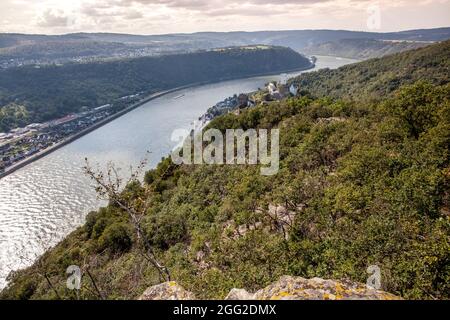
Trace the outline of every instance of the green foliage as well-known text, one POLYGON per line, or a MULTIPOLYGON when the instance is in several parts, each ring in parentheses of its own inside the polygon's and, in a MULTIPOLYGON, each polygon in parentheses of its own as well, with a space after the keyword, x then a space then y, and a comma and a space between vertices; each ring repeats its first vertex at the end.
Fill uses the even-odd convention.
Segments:
POLYGON ((98 241, 101 249, 109 249, 114 252, 124 252, 130 249, 132 245, 132 241, 130 227, 123 223, 115 223, 106 227, 102 233, 98 241))
POLYGON ((181 207, 177 212, 167 212, 163 214, 153 216, 146 224, 146 232, 151 244, 161 249, 166 249, 178 243, 183 242, 188 237, 187 228, 187 217, 189 208, 185 208, 181 207))
POLYGON ((36 285, 34 281, 30 279, 26 279, 25 281, 18 286, 18 289, 14 298, 16 299, 23 300, 28 300, 32 296, 35 291, 36 287, 36 285))
POLYGON ((372 59, 355 64, 347 65, 335 70, 325 69, 312 73, 305 73, 291 80, 299 85, 302 90, 306 90, 316 97, 330 96, 335 98, 360 100, 380 100, 391 94, 404 84, 411 84, 420 80, 427 81, 439 85, 447 83, 450 65, 450 41, 445 41, 441 43, 380 58, 372 59))
POLYGON ((8 103, 0 108, 0 132, 4 131, 8 131, 10 129, 10 125, 13 123, 17 126, 24 126, 30 122, 30 115, 26 107, 22 105, 18 105, 15 103, 8 103))
POLYGON ((445 90, 442 92, 433 89, 431 84, 424 82, 419 82, 414 85, 406 87, 397 93, 397 99, 389 101, 381 108, 388 114, 391 114, 399 118, 401 123, 405 124, 410 134, 417 138, 420 134, 431 127, 436 124, 441 108, 438 108, 435 104, 438 100, 437 95, 441 96, 446 94, 445 90))
MULTIPOLYGON (((97 212, 93 211, 92 211, 86 216, 85 221, 84 228, 89 238, 92 234, 94 230, 94 228, 97 222, 98 214, 97 212)), ((101 232, 102 232, 104 228, 100 231, 101 232)))

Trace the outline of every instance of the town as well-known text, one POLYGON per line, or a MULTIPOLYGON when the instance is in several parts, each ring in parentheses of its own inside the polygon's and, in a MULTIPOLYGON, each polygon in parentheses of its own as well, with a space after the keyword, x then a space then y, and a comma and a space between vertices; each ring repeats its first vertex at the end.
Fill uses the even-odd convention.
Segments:
POLYGON ((238 95, 236 94, 231 97, 229 97, 208 109, 206 113, 199 117, 199 120, 202 126, 203 126, 214 118, 227 113, 233 113, 237 115, 244 109, 255 106, 257 104, 266 104, 274 101, 278 101, 290 96, 297 96, 299 93, 299 87, 295 84, 288 85, 285 80, 281 82, 271 82, 266 85, 265 89, 260 89, 257 91, 250 93, 242 93, 238 95))
POLYGON ((22 161, 61 143, 70 137, 92 127, 111 116, 125 109, 131 105, 139 101, 143 92, 123 97, 118 99, 112 104, 103 105, 90 110, 86 107, 81 109, 86 111, 78 113, 70 114, 62 118, 42 123, 36 123, 28 125, 23 128, 16 128, 7 133, 0 133, 0 175, 8 170, 8 169, 22 161))

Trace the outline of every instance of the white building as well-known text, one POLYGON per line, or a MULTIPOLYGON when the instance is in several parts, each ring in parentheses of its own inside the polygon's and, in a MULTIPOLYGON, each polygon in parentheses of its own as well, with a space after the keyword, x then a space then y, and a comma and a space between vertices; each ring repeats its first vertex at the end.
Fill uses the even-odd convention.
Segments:
POLYGON ((278 92, 277 86, 273 83, 269 83, 268 87, 267 88, 270 94, 272 95, 276 93, 277 92, 278 92))
POLYGON ((297 96, 299 89, 299 87, 297 85, 293 84, 292 83, 289 89, 289 91, 293 96, 297 96))

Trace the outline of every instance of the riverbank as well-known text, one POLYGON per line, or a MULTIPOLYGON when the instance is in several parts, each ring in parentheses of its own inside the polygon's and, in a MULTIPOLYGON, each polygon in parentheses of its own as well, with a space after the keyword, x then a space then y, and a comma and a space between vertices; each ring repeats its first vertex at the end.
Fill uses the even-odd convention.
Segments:
POLYGON ((33 162, 38 160, 53 152, 74 141, 95 130, 133 110, 148 102, 174 92, 186 89, 193 88, 209 84, 219 83, 224 81, 228 81, 251 78, 255 77, 277 75, 281 73, 288 73, 306 71, 314 68, 316 64, 312 63, 306 68, 294 69, 275 71, 272 73, 258 73, 249 75, 245 77, 227 77, 212 81, 206 81, 190 84, 159 92, 154 93, 142 99, 136 103, 120 111, 115 113, 85 129, 84 129, 41 151, 5 169, 5 171, 0 173, 0 179, 1 179, 33 162))
POLYGON ((54 145, 23 160, 6 169, 3 173, 0 173, 0 179, 47 155, 72 142, 91 132, 116 119, 138 107, 152 100, 163 96, 170 93, 183 89, 182 87, 173 89, 153 94, 126 108, 112 115, 73 135, 59 142, 54 145))

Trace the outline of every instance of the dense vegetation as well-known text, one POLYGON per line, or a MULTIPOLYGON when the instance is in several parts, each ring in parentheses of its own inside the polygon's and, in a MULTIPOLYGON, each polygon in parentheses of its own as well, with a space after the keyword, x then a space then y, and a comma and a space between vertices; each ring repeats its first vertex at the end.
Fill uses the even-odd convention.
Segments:
POLYGON ((442 43, 381 58, 372 59, 357 64, 347 65, 336 70, 324 69, 317 72, 304 74, 290 81, 299 84, 301 90, 306 90, 317 96, 329 96, 335 98, 341 98, 357 100, 364 100, 377 99, 391 94, 402 85, 411 84, 419 80, 425 80, 437 85, 447 83, 450 72, 450 61, 449 57, 450 47, 450 40, 442 43))
MULTIPOLYGON (((340 279, 348 278, 363 282, 367 279, 366 267, 375 264, 381 268, 383 289, 407 298, 420 299, 448 299, 450 290, 450 87, 448 75, 435 68, 410 67, 412 84, 403 85, 400 80, 395 88, 389 88, 390 94, 373 98, 378 87, 370 86, 377 78, 380 84, 398 69, 383 67, 396 59, 406 65, 429 59, 426 51, 417 51, 342 68, 333 72, 333 78, 343 80, 341 88, 337 79, 334 88, 327 91, 333 98, 322 95, 321 82, 309 82, 309 92, 304 91, 302 96, 251 108, 238 115, 229 114, 215 119, 209 126, 223 130, 227 128, 280 128, 280 172, 272 177, 261 176, 257 166, 176 166, 167 159, 146 174, 145 181, 132 183, 123 192, 123 198, 138 198, 149 189, 151 204, 146 213, 142 226, 158 257, 169 269, 173 278, 202 298, 221 298, 233 287, 244 287, 250 290, 260 288, 284 274, 340 279), (378 70, 365 91, 358 85, 349 86, 358 94, 367 95, 370 99, 349 99, 346 81, 369 67, 378 70), (288 225, 273 219, 269 205, 281 205, 296 215, 288 225), (420 73, 429 81, 415 81, 414 74, 420 73)), ((113 204, 89 214, 85 224, 48 252, 34 266, 12 274, 9 287, 2 292, 1 298, 27 299, 46 298, 77 298, 74 291, 66 289, 66 268, 70 265, 85 265, 87 260, 91 275, 105 298, 136 298, 148 286, 160 282, 159 274, 139 253, 131 223, 122 209, 113 204)), ((447 44, 433 47, 435 63, 442 67, 450 58, 447 44)), ((89 277, 85 276, 78 298, 99 298, 89 277)), ((323 71, 302 77, 308 79, 322 78, 323 71)))
POLYGON ((65 115, 72 112, 78 112, 84 107, 93 108, 113 101, 119 97, 139 92, 150 93, 199 82, 216 81, 259 74, 280 72, 295 69, 305 69, 311 66, 308 59, 290 49, 278 47, 266 47, 268 48, 248 50, 237 48, 220 51, 213 51, 155 57, 148 57, 107 62, 79 64, 56 65, 38 68, 30 66, 0 70, 0 132, 34 122, 41 122, 65 115))

